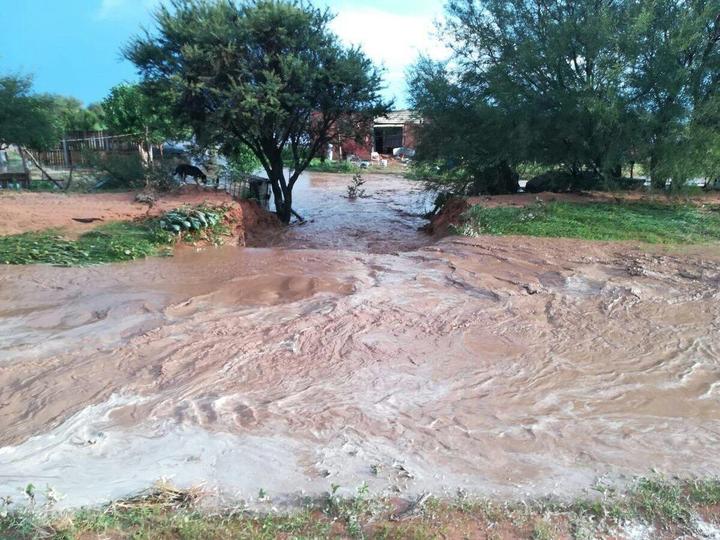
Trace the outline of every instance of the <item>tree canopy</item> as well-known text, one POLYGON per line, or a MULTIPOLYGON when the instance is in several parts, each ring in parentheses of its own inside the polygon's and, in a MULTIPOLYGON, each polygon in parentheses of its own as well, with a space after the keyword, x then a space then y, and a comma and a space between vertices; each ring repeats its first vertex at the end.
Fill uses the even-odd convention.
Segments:
POLYGON ((718 175, 718 98, 720 94, 720 0, 452 0, 447 5, 447 17, 441 31, 453 57, 443 65, 422 58, 414 68, 410 80, 412 102, 428 120, 422 130, 418 156, 422 161, 447 163, 454 161, 475 172, 495 166, 500 158, 513 165, 532 163, 548 168, 561 168, 578 178, 589 172, 596 179, 620 176, 624 164, 641 162, 659 186, 672 177, 675 184, 693 175, 718 175), (443 129, 450 144, 440 147, 432 144, 443 129))
POLYGON ((343 46, 327 26, 332 17, 328 11, 316 9, 303 2, 288 0, 254 0, 235 3, 227 0, 174 0, 169 7, 162 6, 156 11, 157 31, 135 39, 126 49, 125 55, 136 64, 148 87, 167 96, 176 114, 191 126, 198 142, 219 147, 226 154, 236 154, 241 145, 247 146, 260 161, 271 182, 277 212, 282 221, 289 222, 292 210, 292 189, 299 176, 315 155, 324 150, 341 124, 357 124, 386 112, 390 106, 380 98, 381 77, 371 61, 357 48, 343 46), (283 155, 291 157, 290 174, 284 172, 283 155))
POLYGON ((93 104, 88 107, 84 107, 81 101, 76 98, 58 95, 49 94, 43 96, 52 106, 53 112, 57 117, 64 133, 73 132, 81 132, 100 131, 105 129, 103 112, 100 104, 93 104))
POLYGON ((145 165, 153 161, 152 145, 160 144, 169 139, 179 139, 187 137, 187 130, 173 113, 167 102, 162 100, 160 96, 151 94, 141 84, 130 84, 124 83, 113 87, 101 104, 105 123, 110 131, 117 135, 127 135, 131 141, 137 144, 145 165))
POLYGON ((179 122, 175 119, 171 110, 164 102, 150 95, 138 84, 129 84, 125 83, 113 87, 102 103, 102 108, 106 125, 114 133, 118 135, 129 135, 139 142, 148 142, 158 144, 168 139, 184 136, 183 129, 179 122))
POLYGON ((0 77, 0 150, 12 144, 39 149, 49 148, 55 146, 62 135, 62 123, 55 113, 52 99, 47 96, 39 96, 31 94, 32 84, 32 79, 28 77, 11 75, 0 77))

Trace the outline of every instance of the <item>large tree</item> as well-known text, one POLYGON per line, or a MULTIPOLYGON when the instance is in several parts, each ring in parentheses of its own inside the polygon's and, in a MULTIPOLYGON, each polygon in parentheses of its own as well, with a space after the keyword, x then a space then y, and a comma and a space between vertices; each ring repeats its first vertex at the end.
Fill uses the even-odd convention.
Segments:
POLYGON ((31 77, 15 76, 0 77, 0 149, 4 149, 11 144, 38 149, 46 149, 56 145, 62 134, 62 123, 55 112, 53 100, 46 96, 39 96, 31 94, 32 82, 31 77))
POLYGON ((562 165, 574 174, 587 167, 599 172, 616 167, 623 149, 624 105, 621 93, 623 61, 622 46, 625 9, 620 0, 451 0, 447 7, 448 15, 443 31, 447 42, 454 52, 453 62, 460 75, 457 80, 461 86, 475 89, 478 96, 495 115, 498 109, 513 127, 521 126, 524 134, 524 158, 546 165, 562 165))
POLYGON ((141 155, 146 163, 153 161, 152 146, 160 144, 169 139, 182 138, 184 134, 182 125, 175 117, 167 103, 149 92, 139 84, 129 84, 123 83, 112 88, 109 94, 102 103, 105 124, 115 135, 127 135, 137 144, 141 155))
POLYGON ((100 131, 105 128, 101 115, 97 105, 88 107, 84 107, 81 101, 75 98, 67 96, 48 94, 43 96, 45 99, 53 104, 53 112, 58 118, 64 132, 83 132, 100 131))
POLYGON ((648 171, 655 186, 664 187, 668 179, 672 179, 675 186, 694 176, 720 176, 720 119, 718 115, 720 100, 720 0, 644 0, 632 2, 628 26, 632 39, 628 40, 627 86, 632 109, 642 120, 640 128, 644 153, 647 157, 648 171))
POLYGON ((221 147, 225 153, 232 154, 243 145, 251 149, 264 168, 271 182, 277 213, 282 221, 289 222, 292 214, 292 190, 299 176, 314 156, 325 150, 343 118, 371 118, 385 113, 390 106, 380 98, 381 80, 379 72, 358 48, 344 47, 327 27, 333 16, 328 12, 296 0, 174 0, 169 7, 160 7, 156 13, 157 32, 135 39, 125 50, 125 55, 137 65, 147 84, 171 97, 176 112, 191 125, 199 142, 221 147), (284 170, 284 156, 291 162, 289 175, 284 170))
POLYGON ((441 33, 453 54, 446 68, 419 61, 411 78, 411 95, 428 120, 422 130, 418 158, 435 161, 448 141, 462 163, 490 163, 493 153, 513 164, 528 162, 550 169, 564 168, 578 186, 601 178, 610 179, 621 176, 623 165, 642 162, 660 187, 671 177, 675 186, 693 175, 710 175, 718 166, 720 67, 720 0, 450 0, 441 33))
POLYGON ((521 162, 523 156, 522 143, 524 130, 520 121, 514 123, 505 111, 498 107, 490 105, 482 96, 482 90, 470 81, 457 79, 446 64, 423 58, 412 69, 409 81, 412 108, 425 120, 420 129, 416 154, 420 163, 431 165, 431 170, 426 179, 432 188, 443 191, 448 190, 460 195, 496 194, 517 192, 519 179, 510 169, 521 162))

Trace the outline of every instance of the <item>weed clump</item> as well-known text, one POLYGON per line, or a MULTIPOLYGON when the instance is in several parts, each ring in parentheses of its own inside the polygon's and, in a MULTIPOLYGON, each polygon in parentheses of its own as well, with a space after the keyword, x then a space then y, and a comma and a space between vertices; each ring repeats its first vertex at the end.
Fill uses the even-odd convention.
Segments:
POLYGON ((347 197, 352 200, 366 196, 365 195, 365 190, 361 187, 365 184, 365 180, 363 179, 361 174, 358 173, 353 176, 351 183, 347 187, 347 197))

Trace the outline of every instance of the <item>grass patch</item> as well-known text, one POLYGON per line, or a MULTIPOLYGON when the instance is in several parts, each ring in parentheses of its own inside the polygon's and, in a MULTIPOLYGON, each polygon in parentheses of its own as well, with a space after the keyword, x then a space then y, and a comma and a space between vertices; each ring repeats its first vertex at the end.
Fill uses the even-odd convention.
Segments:
POLYGON ((309 165, 306 170, 314 172, 341 173, 355 173, 361 170, 359 166, 351 162, 345 160, 333 161, 327 160, 324 162, 317 158, 314 158, 309 165))
POLYGON ((468 236, 488 234, 501 235, 521 235, 551 237, 567 237, 591 240, 632 240, 653 243, 704 243, 720 240, 720 211, 708 210, 685 204, 621 203, 584 203, 550 202, 534 204, 523 208, 511 207, 485 208, 481 206, 474 206, 463 215, 464 223, 455 229, 456 233, 468 236))
MULTIPOLYGON (((178 241, 194 242, 203 240, 216 245, 222 243, 222 237, 229 233, 229 229, 223 218, 228 210, 223 207, 197 207, 204 212, 211 212, 220 216, 219 220, 188 230, 182 230, 176 233, 163 229, 165 216, 158 218, 132 222, 116 222, 101 225, 75 239, 69 239, 57 230, 40 231, 0 237, 0 264, 48 264, 60 266, 76 266, 127 261, 155 255, 170 254, 171 247, 178 241)), ((195 209, 177 209, 165 215, 179 212, 195 212, 195 209)))
POLYGON ((115 502, 100 508, 83 508, 66 512, 53 512, 51 506, 36 507, 34 489, 25 490, 30 506, 13 510, 14 504, 0 499, 0 537, 22 540, 49 538, 69 540, 111 538, 156 539, 211 539, 338 538, 417 539, 449 537, 456 538, 525 538, 547 540, 560 537, 578 539, 617 537, 618 529, 629 523, 653 524, 659 538, 693 537, 700 509, 707 515, 720 492, 720 479, 672 481, 660 476, 638 478, 626 491, 601 490, 602 496, 591 503, 581 501, 564 503, 548 500, 506 502, 478 500, 462 495, 455 501, 424 496, 408 508, 399 511, 390 500, 370 496, 363 484, 351 498, 341 498, 335 485, 324 498, 306 501, 305 505, 290 513, 260 513, 245 511, 244 506, 213 511, 199 509, 202 492, 160 485, 133 498, 115 502))

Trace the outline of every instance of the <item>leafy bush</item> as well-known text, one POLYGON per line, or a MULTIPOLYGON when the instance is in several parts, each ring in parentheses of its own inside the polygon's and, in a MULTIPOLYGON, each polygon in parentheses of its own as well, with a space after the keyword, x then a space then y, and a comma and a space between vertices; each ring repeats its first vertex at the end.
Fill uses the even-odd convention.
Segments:
POLYGON ((156 254, 161 246, 171 244, 174 238, 148 221, 135 223, 126 222, 103 225, 81 236, 76 240, 70 240, 62 236, 60 232, 52 230, 0 237, 0 263, 9 264, 49 264, 61 266, 72 266, 123 261, 136 259, 156 254))
POLYGON ((598 175, 590 171, 585 171, 575 175, 563 170, 554 170, 545 172, 530 179, 526 184, 525 191, 532 193, 539 193, 544 191, 555 192, 561 192, 590 189, 599 187, 602 183, 602 178, 598 175))
POLYGON ((519 176, 505 161, 489 166, 474 166, 467 164, 460 165, 454 160, 439 160, 432 163, 416 162, 412 167, 410 177, 424 182, 427 189, 439 192, 447 192, 457 196, 465 196, 490 195, 510 193, 516 193, 519 188, 518 182, 519 176))
POLYGON ((229 230, 224 221, 228 208, 224 206, 209 206, 202 205, 195 207, 183 207, 165 213, 159 220, 160 229, 188 241, 206 240, 215 245, 221 245, 223 236, 229 235, 229 230))
POLYGON ((157 191, 164 192, 170 191, 179 187, 180 183, 179 179, 173 174, 176 167, 175 161, 171 160, 163 161, 155 161, 152 166, 144 170, 145 186, 151 188, 157 191))
POLYGON ((39 192, 50 191, 54 191, 58 190, 57 186, 53 183, 49 181, 45 180, 38 180, 30 182, 28 189, 30 191, 35 191, 39 192))

